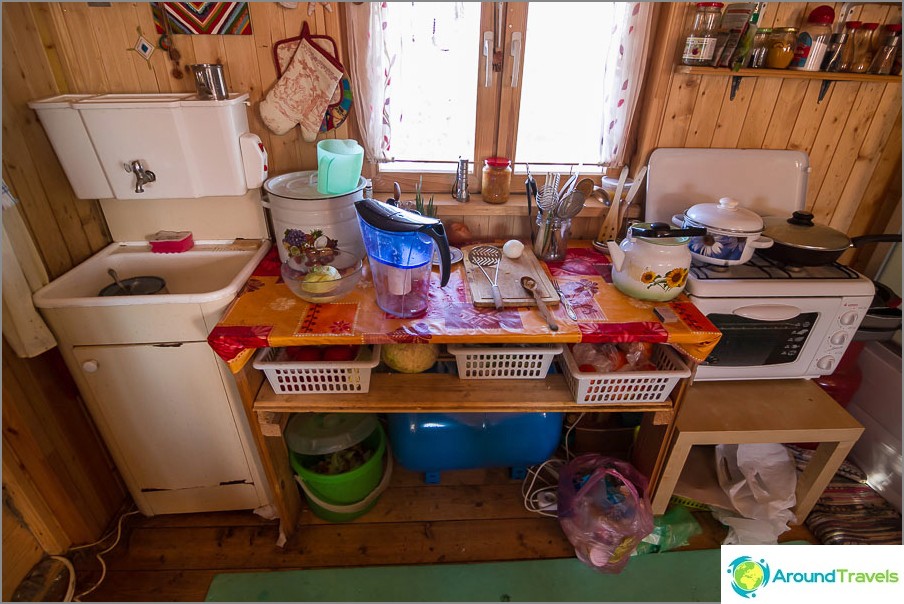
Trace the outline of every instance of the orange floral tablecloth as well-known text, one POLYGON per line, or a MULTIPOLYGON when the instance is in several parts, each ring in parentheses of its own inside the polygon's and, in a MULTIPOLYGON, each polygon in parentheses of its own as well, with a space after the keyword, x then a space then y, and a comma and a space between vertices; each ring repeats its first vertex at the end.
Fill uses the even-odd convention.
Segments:
POLYGON ((553 343, 638 341, 670 343, 696 361, 703 361, 722 335, 683 294, 667 304, 680 319, 663 325, 652 309, 663 304, 641 301, 622 294, 611 284, 611 265, 608 256, 597 251, 586 241, 571 242, 565 261, 542 263, 558 283, 577 312, 577 321, 570 320, 561 306, 551 308, 559 324, 558 332, 551 332, 539 312, 531 307, 496 309, 475 307, 472 303, 463 265, 454 264, 448 285, 440 289, 438 271, 433 271, 430 304, 424 317, 400 319, 387 314, 377 306, 369 270, 365 267, 364 275, 354 291, 339 301, 327 304, 311 304, 295 296, 281 279, 278 252, 274 246, 260 263, 224 315, 208 336, 209 345, 227 362, 233 373, 239 372, 258 348, 321 344, 434 343, 553 343))

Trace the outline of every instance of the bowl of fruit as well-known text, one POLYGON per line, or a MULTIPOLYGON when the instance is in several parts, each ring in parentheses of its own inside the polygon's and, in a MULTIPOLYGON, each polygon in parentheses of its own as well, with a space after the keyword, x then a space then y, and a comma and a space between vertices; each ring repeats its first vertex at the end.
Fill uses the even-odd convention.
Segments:
POLYGON ((289 252, 287 261, 282 264, 281 271, 282 278, 292 292, 300 298, 313 303, 325 303, 337 300, 348 294, 361 279, 363 268, 362 258, 351 252, 339 248, 335 240, 319 237, 309 241, 296 241, 288 229, 284 241, 289 252))

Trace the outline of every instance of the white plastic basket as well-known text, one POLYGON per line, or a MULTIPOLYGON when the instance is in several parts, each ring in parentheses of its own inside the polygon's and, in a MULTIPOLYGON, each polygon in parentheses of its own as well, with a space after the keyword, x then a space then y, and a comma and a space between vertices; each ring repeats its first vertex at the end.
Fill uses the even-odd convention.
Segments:
POLYGON ((541 379, 546 377, 553 358, 562 352, 563 347, 559 345, 515 346, 513 345, 492 347, 488 346, 458 345, 448 344, 447 351, 455 356, 460 379, 541 379))
POLYGON ((691 371, 675 351, 667 345, 654 344, 651 361, 657 367, 656 371, 582 372, 578 368, 569 346, 565 346, 563 351, 564 369, 568 384, 578 404, 622 403, 639 402, 661 402, 665 401, 679 380, 690 376, 691 371))
POLYGON ((280 348, 263 348, 256 355, 253 362, 254 368, 264 371, 275 393, 281 394, 328 393, 368 393, 371 371, 380 361, 380 344, 371 346, 361 346, 357 359, 353 361, 314 361, 306 362, 284 361, 276 361, 280 348))

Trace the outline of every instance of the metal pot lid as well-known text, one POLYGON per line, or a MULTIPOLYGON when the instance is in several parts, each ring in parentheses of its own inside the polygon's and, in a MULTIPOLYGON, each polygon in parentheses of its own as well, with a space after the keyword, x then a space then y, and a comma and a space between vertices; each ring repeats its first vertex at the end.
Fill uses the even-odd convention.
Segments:
POLYGON ((321 455, 342 451, 363 441, 377 428, 378 420, 376 414, 348 413, 297 413, 290 419, 285 430, 285 436, 289 448, 299 454, 308 455, 321 455))
POLYGON ((779 244, 803 249, 834 252, 845 250, 851 246, 851 239, 842 232, 827 226, 817 224, 813 222, 813 214, 806 211, 794 211, 791 218, 779 216, 768 216, 764 218, 764 227, 763 235, 772 239, 779 244))
POLYGON ((263 188, 270 194, 283 198, 303 200, 317 200, 344 197, 362 190, 365 188, 367 181, 363 176, 359 177, 357 186, 352 190, 342 194, 322 193, 318 192, 316 179, 311 178, 317 175, 317 170, 309 170, 307 171, 293 172, 269 178, 264 183, 263 188))
POLYGON ((763 229, 764 223, 762 218, 753 211, 740 207, 740 202, 730 197, 723 197, 716 203, 703 203, 694 205, 685 212, 685 216, 695 223, 708 229, 715 229, 725 233, 731 233, 745 235, 759 234, 763 229))

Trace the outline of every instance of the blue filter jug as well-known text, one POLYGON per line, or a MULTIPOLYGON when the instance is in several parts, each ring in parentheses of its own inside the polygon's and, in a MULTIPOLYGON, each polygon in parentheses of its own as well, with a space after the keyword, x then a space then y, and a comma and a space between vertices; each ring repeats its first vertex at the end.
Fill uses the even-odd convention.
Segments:
POLYGON ((445 286, 449 280, 451 261, 449 244, 441 221, 395 207, 374 199, 366 198, 355 203, 379 307, 393 316, 404 318, 419 316, 427 312, 434 245, 437 246, 441 272, 440 287, 445 286))

